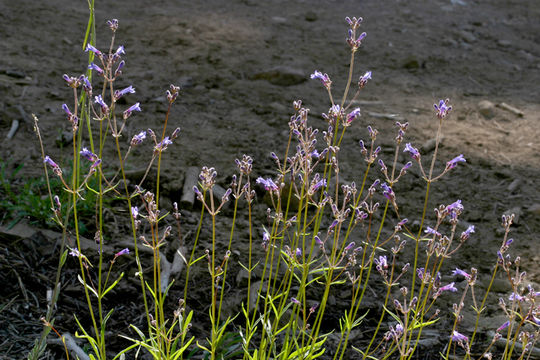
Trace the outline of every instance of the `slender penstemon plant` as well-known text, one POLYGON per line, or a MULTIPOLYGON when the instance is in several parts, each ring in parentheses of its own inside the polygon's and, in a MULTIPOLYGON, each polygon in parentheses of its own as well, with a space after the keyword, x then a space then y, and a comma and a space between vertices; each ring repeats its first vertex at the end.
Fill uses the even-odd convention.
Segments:
MULTIPOLYGON (((123 336, 133 343, 112 358, 125 358, 129 351, 145 349, 153 359, 195 359, 201 351, 205 359, 284 360, 328 358, 347 359, 352 348, 364 359, 411 359, 418 351, 424 329, 444 320, 436 302, 448 292, 458 292, 457 282, 441 282, 453 255, 462 247, 476 229, 471 225, 459 235, 459 218, 465 209, 460 200, 436 207, 434 217, 428 210, 431 185, 466 159, 460 155, 438 167, 438 153, 443 125, 451 109, 448 99, 434 104, 438 125, 429 169, 425 171, 419 150, 404 141, 409 124, 396 122, 395 151, 387 166, 377 143, 378 130, 367 126, 368 142, 360 141, 359 157, 366 163, 360 182, 347 182, 340 168, 340 154, 345 134, 360 115, 360 108, 350 108, 373 75, 369 71, 359 77, 355 93, 350 97, 356 53, 367 33, 358 33, 362 18, 346 18, 349 28, 347 42, 352 52, 346 86, 339 103, 335 103, 329 74, 316 71, 310 77, 321 81, 329 96, 330 110, 323 115, 328 127, 321 133, 309 123, 309 111, 299 99, 293 103, 294 112, 289 122, 289 137, 283 157, 270 153, 277 167, 276 177, 259 177, 252 183, 253 159, 246 155, 235 161, 239 172, 224 192, 216 185, 217 173, 213 167, 202 167, 198 185, 192 189, 202 204, 199 221, 189 257, 184 252, 178 205, 174 203, 172 211, 181 245, 176 251, 186 265, 184 292, 171 318, 164 304, 174 281, 169 282, 164 267, 169 265, 163 249, 174 231, 171 226, 161 226, 168 213, 160 208, 160 175, 164 153, 179 133, 179 127, 168 134, 171 109, 181 90, 173 84, 167 92, 167 110, 160 136, 150 129, 136 133, 127 144, 121 141, 134 112, 141 111, 139 102, 119 112, 118 100, 136 91, 132 86, 116 90, 115 83, 125 67, 123 45, 114 49, 118 20, 107 21, 113 35, 107 53, 99 50, 92 38, 86 49, 89 54, 89 73, 76 77, 63 75, 74 96, 73 106, 63 105, 74 134, 70 176, 43 151, 43 161, 61 181, 69 197, 68 205, 62 205, 58 196, 50 195, 53 216, 66 235, 72 232, 76 238, 68 253, 77 259, 88 309, 89 325, 75 318, 94 359, 108 359, 106 325, 113 313, 104 300, 125 274, 111 280, 113 265, 131 252, 128 248, 111 252, 111 231, 106 228, 103 215, 107 197, 123 200, 128 209, 134 253, 146 317, 146 329, 130 325, 137 338, 123 336), (247 272, 247 292, 240 314, 224 316, 224 305, 236 235, 240 200, 247 200, 248 253, 240 255, 240 266, 247 272), (186 310, 192 266, 206 260, 210 286, 208 338, 192 345, 194 338, 188 335, 194 312, 186 310), (408 227, 409 221, 398 206, 399 196, 393 189, 415 162, 426 185, 418 231, 408 227), (92 255, 81 245, 80 224, 89 220, 79 217, 79 206, 91 191, 96 195, 95 236, 98 252, 92 255), (129 156, 148 137, 153 141, 148 167, 140 182, 132 187, 125 178, 129 156), (330 328, 326 320, 332 309, 331 296, 346 289, 349 294, 337 329, 330 328), (371 315, 362 308, 373 286, 382 286, 381 312, 371 315), (263 224, 253 224, 252 206, 259 186, 268 206, 263 224), (223 235, 216 224, 231 195, 235 198, 229 234, 223 235), (211 222, 209 245, 202 256, 199 241, 204 220, 211 222), (354 343, 350 335, 357 327, 370 334, 364 348, 354 343), (156 189, 145 190, 145 181, 156 162, 156 189), (255 230, 262 231, 262 257, 257 257, 255 230), (141 245, 150 255, 151 269, 144 271, 141 245), (104 159, 108 142, 112 143, 117 161, 104 159), (376 322, 375 328, 361 327, 369 314, 376 322), (92 86, 92 73, 102 80, 99 90, 92 86), (403 151, 412 158, 403 165, 398 165, 403 151), (230 335, 234 328, 241 335, 242 349, 240 354, 238 337, 230 335), (336 346, 327 344, 331 333, 336 346), (380 175, 372 174, 378 163, 380 175), (80 119, 86 120, 86 127, 80 125, 80 119), (408 250, 407 240, 414 242, 408 250)), ((508 238, 513 216, 503 216, 504 236, 488 286, 480 302, 476 269, 454 269, 451 275, 466 280, 458 303, 454 304, 452 326, 442 358, 449 359, 457 354, 468 360, 481 356, 493 358, 492 350, 502 345, 501 359, 527 359, 540 335, 538 292, 526 284, 519 257, 513 259, 507 251, 514 240, 508 238), (480 343, 480 319, 497 272, 507 276, 513 294, 498 301, 507 319, 495 332, 490 342, 480 343), (472 335, 461 329, 465 303, 470 297, 476 318, 472 335)), ((35 360, 44 347, 38 342, 29 357, 35 360)), ((44 320, 47 329, 55 330, 50 310, 44 320)), ((67 251, 60 258, 59 272, 66 259, 67 251)))

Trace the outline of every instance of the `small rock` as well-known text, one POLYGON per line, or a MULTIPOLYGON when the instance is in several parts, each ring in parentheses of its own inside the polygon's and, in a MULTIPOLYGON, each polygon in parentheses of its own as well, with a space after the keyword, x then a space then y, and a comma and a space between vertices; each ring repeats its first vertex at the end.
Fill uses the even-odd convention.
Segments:
POLYGON ((469 43, 472 43, 476 41, 477 39, 472 32, 468 31, 462 31, 459 33, 462 39, 469 43))
MULTIPOLYGON (((428 153, 434 150, 436 145, 436 140, 437 139, 433 138, 424 143, 421 147, 422 152, 427 153, 428 153)), ((441 143, 444 139, 444 136, 441 136, 439 142, 439 148, 441 143)))
POLYGON ((536 203, 528 207, 527 211, 532 214, 539 216, 540 216, 540 203, 536 203))
POLYGON ((308 11, 305 15, 305 19, 306 21, 313 22, 317 20, 318 18, 317 14, 316 13, 312 11, 308 11))
POLYGON ((495 113, 494 109, 495 105, 491 102, 487 100, 483 100, 478 103, 478 109, 479 113, 483 115, 486 119, 490 119, 494 117, 495 113))
POLYGON ((420 67, 420 63, 417 58, 413 55, 411 55, 404 60, 402 67, 409 70, 414 70, 419 68, 420 67))
POLYGON ((512 193, 514 192, 520 187, 521 183, 521 179, 515 179, 515 180, 511 182, 507 188, 508 191, 512 193))
POLYGON ((490 292, 501 293, 506 293, 512 289, 511 285, 510 284, 507 279, 501 279, 497 278, 499 279, 494 279, 491 288, 490 292))
POLYGON ((296 85, 301 83, 307 80, 307 76, 305 72, 301 69, 297 69, 286 66, 279 66, 263 72, 258 73, 253 76, 253 80, 262 79, 266 80, 275 85, 283 86, 287 86, 296 85))
POLYGON ((513 224, 518 225, 519 223, 519 219, 522 212, 521 206, 520 208, 519 206, 510 209, 504 212, 504 215, 509 216, 513 214, 514 214, 513 224))
POLYGON ((280 24, 286 23, 287 21, 287 19, 283 17, 277 16, 275 16, 271 18, 272 22, 280 24))
POLYGON ((511 46, 512 42, 508 40, 506 40, 502 39, 498 41, 498 45, 502 47, 507 47, 511 46))

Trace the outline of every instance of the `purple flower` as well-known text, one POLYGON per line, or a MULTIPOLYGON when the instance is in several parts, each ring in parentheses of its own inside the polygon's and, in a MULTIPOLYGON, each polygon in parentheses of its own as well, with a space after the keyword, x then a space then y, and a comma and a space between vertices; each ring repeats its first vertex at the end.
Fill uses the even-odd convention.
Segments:
POLYGON ((70 110, 68 106, 66 105, 68 104, 64 104, 63 103, 62 108, 66 113, 69 116, 73 116, 73 115, 70 110))
POLYGON ((312 79, 319 79, 323 84, 326 88, 326 89, 330 89, 331 83, 332 83, 329 77, 326 73, 324 74, 319 71, 316 70, 310 77, 312 79))
POLYGON ((470 279, 471 276, 466 272, 457 268, 454 271, 453 269, 452 275, 455 276, 459 275, 464 277, 468 279, 470 279))
POLYGON ((420 158, 420 154, 418 150, 419 149, 414 148, 410 143, 408 143, 405 145, 404 152, 408 152, 411 156, 414 159, 418 161, 420 158))
POLYGON ((355 242, 351 242, 345 247, 344 251, 347 252, 351 250, 355 245, 355 242))
POLYGON ((131 207, 131 214, 134 220, 135 219, 138 217, 139 212, 138 207, 134 206, 136 207, 131 207))
POLYGON ((82 255, 78 250, 78 249, 73 248, 75 249, 70 249, 69 255, 70 254, 72 256, 77 257, 81 257, 82 255))
POLYGON ((102 56, 101 50, 100 52, 97 48, 96 48, 90 44, 87 44, 87 46, 85 50, 85 52, 91 51, 95 53, 96 55, 101 56, 102 56))
POLYGON ((514 292, 511 292, 513 293, 509 296, 509 300, 512 301, 516 301, 521 302, 525 300, 525 297, 518 294, 514 292))
POLYGON ((122 69, 125 65, 125 61, 123 59, 118 65, 117 70, 116 68, 114 76, 116 77, 122 73, 122 69))
POLYGON ((135 93, 135 88, 132 88, 134 87, 130 85, 130 86, 122 90, 117 90, 114 92, 114 96, 115 100, 117 100, 121 97, 129 93, 135 93))
POLYGON ((129 249, 127 248, 124 249, 115 254, 115 258, 123 255, 129 254, 129 249))
POLYGON ((172 144, 172 141, 168 138, 170 137, 166 137, 154 147, 154 150, 157 152, 161 152, 165 150, 166 150, 167 146, 172 144))
POLYGON ((89 66, 88 64, 88 68, 94 70, 98 72, 98 74, 102 75, 103 73, 103 69, 94 63, 92 62, 89 66))
POLYGON ((383 269, 387 269, 388 268, 387 257, 385 256, 379 256, 379 258, 378 259, 374 259, 374 261, 377 266, 377 268, 383 269))
POLYGON ((468 337, 454 330, 453 332, 452 339, 452 340, 457 342, 460 343, 464 343, 468 342, 468 337))
POLYGON ((116 19, 110 19, 112 20, 108 20, 106 23, 110 28, 114 33, 117 30, 118 26, 118 20, 116 19))
POLYGON ((510 325, 510 321, 507 321, 501 325, 496 331, 497 332, 499 332, 503 330, 509 326, 510 325))
POLYGON ((424 232, 430 234, 440 237, 441 235, 441 233, 440 233, 434 229, 428 226, 424 232))
POLYGON ((360 88, 362 88, 367 84, 368 80, 372 79, 371 74, 372 76, 372 72, 371 71, 367 71, 364 75, 360 76, 358 84, 360 88))
POLYGON ((475 232, 475 228, 474 225, 470 225, 464 232, 462 232, 461 236, 461 240, 464 241, 470 238, 470 234, 475 232))
POLYGON ((88 160, 92 162, 94 162, 98 160, 98 159, 97 155, 93 153, 86 148, 83 148, 80 152, 80 154, 88 160))
POLYGON ((435 107, 437 117, 440 119, 441 119, 447 116, 447 114, 451 111, 452 107, 450 106, 448 106, 449 101, 448 99, 446 100, 440 100, 438 105, 436 104, 434 104, 434 109, 435 107))
POLYGON ((300 248, 296 248, 295 253, 296 257, 300 257, 302 256, 302 252, 300 248))
POLYGON ((269 179, 265 179, 261 177, 259 177, 256 181, 256 183, 263 185, 264 188, 268 191, 278 191, 278 186, 274 183, 272 179, 268 178, 269 179))
POLYGON ((124 120, 130 117, 133 111, 136 111, 141 112, 140 103, 138 102, 136 103, 123 112, 123 116, 124 120))
POLYGON ((146 131, 143 131, 138 134, 133 136, 132 140, 131 141, 131 145, 133 146, 138 145, 142 143, 146 137, 146 131))
POLYGON ((457 289, 454 285, 455 283, 453 282, 451 283, 446 285, 440 288, 439 291, 444 292, 442 291, 447 291, 456 292, 457 290, 457 289))
POLYGON ((123 45, 120 45, 117 49, 115 53, 113 55, 113 59, 117 59, 118 58, 123 54, 125 54, 124 47, 123 45))
POLYGON ((463 154, 460 154, 460 155, 451 160, 447 162, 446 167, 447 170, 451 169, 455 167, 456 167, 458 162, 466 162, 466 160, 463 156, 463 154))
POLYGON ((384 195, 387 199, 392 201, 395 197, 395 195, 392 189, 385 183, 383 183, 380 185, 383 190, 383 197, 384 195))
POLYGON ((353 123, 351 122, 357 118, 360 114, 360 108, 356 108, 348 114, 347 119, 347 124, 353 123))
POLYGON ((82 79, 83 81, 83 88, 87 93, 91 95, 92 93, 92 86, 88 78, 89 77, 84 76, 82 79))
POLYGON ((296 298, 292 297, 291 300, 291 302, 297 305, 300 305, 301 304, 300 301, 299 302, 296 298))
POLYGON ((109 108, 108 106, 103 100, 101 95, 97 95, 99 96, 95 96, 95 103, 99 104, 101 107, 102 112, 103 114, 107 114, 109 112, 109 108))
POLYGON ((45 163, 52 167, 53 171, 57 176, 61 176, 62 175, 62 171, 60 167, 48 156, 45 156, 44 160, 44 164, 45 163))

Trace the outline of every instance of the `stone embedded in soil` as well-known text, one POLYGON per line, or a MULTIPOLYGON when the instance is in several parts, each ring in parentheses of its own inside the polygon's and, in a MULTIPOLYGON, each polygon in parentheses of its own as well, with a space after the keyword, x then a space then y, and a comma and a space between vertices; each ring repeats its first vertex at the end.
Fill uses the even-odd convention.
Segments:
POLYGON ((290 86, 299 84, 305 82, 307 79, 307 74, 303 70, 290 67, 286 66, 279 66, 268 70, 257 73, 251 78, 258 81, 259 79, 266 80, 274 85, 285 86, 290 86))
POLYGON ((527 212, 534 215, 540 216, 540 203, 535 203, 528 207, 527 212))
POLYGON ((486 119, 490 119, 494 117, 495 115, 495 104, 487 100, 483 100, 478 103, 478 109, 479 113, 483 115, 486 119))
POLYGON ((508 185, 507 190, 512 193, 516 191, 521 185, 522 180, 518 178, 513 181, 508 185))

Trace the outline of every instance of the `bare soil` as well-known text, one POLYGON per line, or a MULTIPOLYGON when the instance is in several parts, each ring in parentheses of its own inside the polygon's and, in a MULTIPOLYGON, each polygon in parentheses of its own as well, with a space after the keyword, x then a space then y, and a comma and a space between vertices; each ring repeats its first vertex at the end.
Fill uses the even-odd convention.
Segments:
MULTIPOLYGON (((368 137, 366 125, 377 127, 384 160, 391 163, 396 119, 411 124, 405 140, 422 149, 425 160, 433 150, 429 143, 438 128, 432 104, 449 97, 454 111, 445 120, 437 170, 453 157, 463 153, 467 160, 434 186, 428 209, 461 199, 466 209, 461 219, 476 226, 477 231, 452 264, 461 268, 477 267, 484 275, 491 269, 502 240, 499 217, 508 210, 520 216, 510 235, 515 239, 511 254, 520 254, 530 283, 540 289, 539 247, 540 213, 540 102, 540 5, 534 0, 507 1, 499 0, 370 1, 275 0, 191 1, 135 0, 96 2, 98 47, 105 49, 109 43, 108 18, 120 19, 116 42, 126 47, 126 69, 118 87, 133 85, 137 92, 128 96, 127 103, 140 102, 143 111, 130 117, 123 140, 144 129, 161 130, 166 110, 165 91, 171 83, 182 86, 182 92, 170 115, 168 130, 180 126, 183 133, 164 154, 164 208, 180 198, 185 170, 190 166, 213 166, 218 172, 218 183, 226 188, 235 170, 234 160, 246 153, 254 158, 254 176, 275 174, 269 153, 284 151, 293 101, 299 99, 310 109, 312 125, 324 129, 325 124, 320 114, 329 110, 329 98, 319 82, 308 78, 315 69, 331 75, 335 97, 340 97, 346 82, 350 52, 346 42, 346 16, 361 16, 367 36, 358 52, 354 79, 369 69, 374 75, 358 100, 363 114, 352 126, 341 150, 341 173, 346 181, 359 181, 365 167, 357 142, 368 137), (479 103, 486 100, 496 106, 483 110, 479 103), (520 110, 520 115, 507 110, 502 102, 520 110)), ((47 154, 65 165, 71 156, 60 136, 70 129, 60 105, 73 101, 61 74, 77 75, 85 71, 86 58, 81 45, 89 13, 85 1, 55 0, 46 1, 0 1, 0 159, 8 173, 23 164, 12 184, 20 189, 28 179, 42 177, 41 153, 29 114, 37 114, 47 154), (13 139, 5 139, 14 119, 22 121, 13 139)), ((59 242, 55 233, 36 227, 34 218, 22 220, 19 234, 5 235, 12 215, 5 214, 1 224, 4 229, 0 245, 0 359, 22 358, 42 329, 39 318, 46 312, 46 292, 53 284, 59 242)), ((76 331, 73 314, 84 314, 84 301, 76 278, 77 264, 68 258, 55 326, 62 331, 76 331)), ((130 323, 143 324, 142 307, 136 282, 128 279, 108 305, 117 307, 110 328, 126 334, 130 323)), ((425 188, 414 169, 395 189, 404 214, 412 221, 419 218, 425 188)), ((210 281, 198 280, 189 296, 197 315, 193 330, 196 336, 203 336, 210 281)), ((185 234, 188 249, 199 210, 183 209, 185 234)), ((151 147, 143 147, 130 158, 136 171, 151 158, 151 147)), ((121 234, 125 225, 116 211, 109 214, 111 234, 121 234)), ((242 299, 232 276, 229 311, 235 312, 242 299)), ((496 302, 509 289, 501 284, 495 291, 489 314, 498 322, 496 302)), ((240 223, 236 248, 242 253, 247 226, 240 223)), ((418 358, 437 358, 437 345, 423 349, 418 358)), ((46 359, 61 358, 61 348, 53 344, 46 353, 46 359)), ((171 311, 184 290, 180 285, 170 293, 171 311)), ((121 261, 116 270, 133 272, 133 258, 121 261)), ((267 205, 261 199, 257 201, 258 220, 263 219, 267 205)), ((432 337, 446 343, 445 322, 432 337)), ((230 222, 230 211, 225 211, 220 225, 230 222)), ((193 278, 204 279, 206 275, 202 268, 193 278)), ((356 340, 359 344, 370 335, 358 334, 356 340)), ((202 234, 201 255, 208 243, 202 234)), ((448 307, 458 299, 449 298, 448 307)), ((408 161, 405 153, 398 161, 408 161)))

